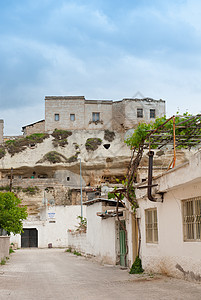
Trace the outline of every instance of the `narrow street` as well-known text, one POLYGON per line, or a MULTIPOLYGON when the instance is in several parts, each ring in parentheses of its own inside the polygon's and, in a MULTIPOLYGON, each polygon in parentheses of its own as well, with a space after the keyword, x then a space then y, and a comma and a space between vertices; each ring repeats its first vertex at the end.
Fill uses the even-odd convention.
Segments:
POLYGON ((124 299, 147 299, 151 300, 158 299, 192 299, 201 300, 201 284, 165 277, 158 275, 153 276, 137 275, 130 275, 127 270, 122 270, 116 266, 103 266, 93 261, 93 260, 67 253, 62 249, 20 249, 11 255, 6 265, 0 267, 0 299, 5 300, 9 299, 16 300, 33 300, 54 299, 58 300, 69 299, 88 299, 92 300, 101 299, 124 299))

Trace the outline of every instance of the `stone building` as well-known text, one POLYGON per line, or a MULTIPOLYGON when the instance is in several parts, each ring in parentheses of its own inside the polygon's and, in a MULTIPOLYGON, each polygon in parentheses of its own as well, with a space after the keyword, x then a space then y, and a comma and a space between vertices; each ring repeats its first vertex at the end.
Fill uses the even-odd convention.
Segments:
POLYGON ((0 144, 4 143, 3 142, 4 127, 4 120, 0 119, 0 144))
POLYGON ((154 121, 155 118, 165 115, 165 100, 154 100, 150 98, 138 99, 124 99, 119 101, 105 100, 86 100, 84 96, 45 96, 45 122, 44 120, 25 126, 22 128, 25 135, 40 132, 46 132, 51 133, 55 128, 59 129, 78 130, 105 130, 107 129, 117 131, 125 131, 134 127, 140 122, 149 122, 154 121))

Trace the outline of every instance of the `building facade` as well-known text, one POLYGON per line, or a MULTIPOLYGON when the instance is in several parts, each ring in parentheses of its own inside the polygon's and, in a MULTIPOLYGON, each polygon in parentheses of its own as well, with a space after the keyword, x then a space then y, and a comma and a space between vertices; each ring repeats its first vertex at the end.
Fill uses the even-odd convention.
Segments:
POLYGON ((84 96, 67 96, 63 97, 57 96, 47 96, 45 99, 45 132, 52 132, 55 128, 59 129, 80 130, 92 130, 96 129, 103 130, 110 129, 120 131, 124 131, 134 127, 140 122, 152 122, 157 117, 165 116, 165 100, 154 100, 149 98, 141 99, 124 99, 120 101, 102 100, 86 100, 84 96))

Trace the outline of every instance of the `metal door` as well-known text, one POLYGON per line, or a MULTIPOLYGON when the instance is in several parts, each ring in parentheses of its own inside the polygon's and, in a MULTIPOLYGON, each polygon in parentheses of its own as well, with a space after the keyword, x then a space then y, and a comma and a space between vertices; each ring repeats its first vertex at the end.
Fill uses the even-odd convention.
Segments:
POLYGON ((120 245, 120 265, 126 267, 126 237, 125 232, 121 227, 120 225, 119 237, 120 245))
POLYGON ((33 228, 29 229, 23 229, 24 232, 21 235, 21 246, 22 248, 33 247, 38 247, 38 232, 36 228, 33 228))

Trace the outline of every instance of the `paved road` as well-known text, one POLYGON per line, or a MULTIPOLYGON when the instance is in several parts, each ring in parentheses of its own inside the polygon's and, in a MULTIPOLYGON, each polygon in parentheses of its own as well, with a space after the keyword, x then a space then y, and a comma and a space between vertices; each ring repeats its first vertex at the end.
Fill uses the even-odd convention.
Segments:
POLYGON ((159 299, 178 299, 201 300, 201 285, 196 283, 190 283, 182 280, 178 280, 161 276, 129 275, 127 271, 115 266, 103 266, 91 260, 64 252, 64 249, 22 249, 16 251, 11 257, 6 265, 0 267, 0 300, 40 300, 53 299, 60 300, 67 299, 96 300, 119 299, 123 300, 128 299, 152 300, 159 299))

